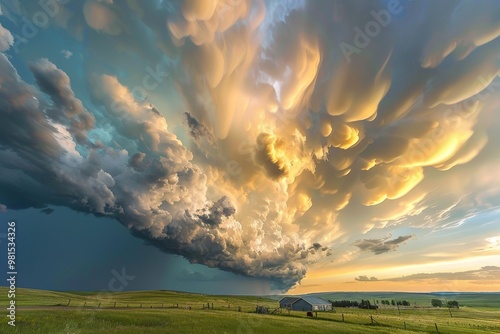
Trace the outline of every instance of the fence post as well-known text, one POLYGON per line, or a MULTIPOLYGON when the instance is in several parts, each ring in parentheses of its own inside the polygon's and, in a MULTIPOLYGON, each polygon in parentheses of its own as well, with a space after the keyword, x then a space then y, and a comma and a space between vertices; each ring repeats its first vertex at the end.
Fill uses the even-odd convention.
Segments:
POLYGON ((142 302, 140 305, 140 308, 142 308, 142 302))
POLYGON ((98 306, 99 309, 101 305, 101 301, 98 306))
POLYGON ((342 313, 342 322, 344 322, 344 313, 342 313))
POLYGON ((114 302, 114 308, 116 308, 116 302, 114 302))
POLYGON ((437 323, 435 323, 435 327, 438 334, 439 334, 439 332, 438 328, 437 323))
POLYGON ((85 301, 83 307, 87 306, 86 305, 86 302, 85 301))
POLYGON ((374 323, 372 315, 370 315, 371 323, 372 325, 374 323))
POLYGON ((68 302, 67 307, 70 305, 71 299, 69 299, 68 302))
POLYGON ((404 329, 406 330, 407 329, 406 324, 406 322, 404 322, 404 329))

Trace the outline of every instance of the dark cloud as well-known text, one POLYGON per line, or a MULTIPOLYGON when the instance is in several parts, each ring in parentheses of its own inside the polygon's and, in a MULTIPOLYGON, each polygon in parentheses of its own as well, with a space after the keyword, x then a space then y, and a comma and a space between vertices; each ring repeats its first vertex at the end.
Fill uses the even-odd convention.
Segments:
POLYGON ((255 155, 255 162, 264 168, 268 176, 274 179, 286 176, 288 172, 287 166, 283 160, 283 158, 276 155, 276 150, 283 148, 285 144, 285 140, 282 138, 277 138, 268 133, 262 133, 257 137, 257 141, 255 155))
POLYGON ((0 53, 0 76, 2 80, 0 87, 0 116, 4 121, 0 123, 0 171, 0 181, 2 185, 0 189, 0 199, 8 206, 13 209, 29 207, 44 207, 44 198, 51 201, 56 184, 53 189, 52 184, 58 177, 52 166, 64 153, 64 149, 54 136, 59 132, 45 115, 44 110, 46 106, 41 93, 35 88, 22 81, 14 68, 4 54, 0 53))
POLYGON ((54 209, 50 208, 43 208, 45 209, 41 209, 40 212, 45 214, 48 215, 52 214, 54 211, 54 209))
POLYGON ((321 244, 319 243, 313 243, 313 245, 309 248, 311 249, 318 250, 322 248, 321 244))
POLYGON ((214 203, 207 211, 202 214, 196 215, 205 223, 212 226, 216 226, 222 223, 223 219, 231 216, 235 214, 236 210, 228 198, 224 196, 214 203))
POLYGON ((307 268, 298 266, 290 266, 290 263, 295 263, 299 260, 307 259, 307 250, 305 258, 302 256, 305 250, 290 243, 283 248, 281 254, 277 254, 272 257, 266 256, 251 259, 253 265, 249 266, 244 260, 233 255, 239 250, 238 245, 207 226, 197 219, 187 215, 183 220, 174 221, 165 228, 166 238, 153 238, 145 231, 130 230, 132 234, 143 239, 149 244, 155 245, 164 252, 177 254, 183 256, 192 263, 205 265, 212 268, 216 268, 242 275, 267 279, 270 283, 272 289, 284 291, 295 285, 297 281, 305 276, 307 268))
POLYGON ((70 85, 70 80, 66 73, 59 69, 52 63, 46 59, 42 59, 29 65, 30 68, 41 91, 50 96, 53 104, 45 110, 46 114, 55 121, 68 126, 68 129, 79 144, 88 144, 87 131, 93 128, 95 121, 94 116, 85 109, 81 101, 75 97, 74 93, 70 85))
POLYGON ((3 148, 11 148, 21 153, 26 157, 38 160, 37 167, 41 167, 41 163, 48 163, 61 154, 62 150, 59 144, 52 135, 56 129, 49 123, 44 114, 42 109, 44 106, 41 95, 36 89, 22 81, 14 68, 3 53, 0 53, 0 74, 2 78, 2 84, 0 87, 0 111, 2 118, 9 121, 0 122, 0 146, 3 148))
POLYGON ((357 247, 362 251, 367 252, 371 252, 377 255, 389 252, 394 251, 402 244, 411 239, 415 237, 415 235, 408 235, 406 236, 400 236, 394 239, 390 240, 390 236, 385 238, 377 239, 364 239, 356 241, 353 245, 357 247))
POLYGON ((192 115, 188 112, 185 112, 188 128, 189 126, 189 131, 191 135, 194 139, 199 139, 202 137, 206 137, 209 142, 213 142, 214 140, 213 135, 207 126, 206 126, 202 124, 192 115))
POLYGON ((305 259, 309 255, 319 254, 327 256, 331 256, 333 254, 329 248, 330 247, 324 246, 323 246, 319 243, 315 242, 317 243, 313 243, 307 250, 307 252, 302 252, 305 259))

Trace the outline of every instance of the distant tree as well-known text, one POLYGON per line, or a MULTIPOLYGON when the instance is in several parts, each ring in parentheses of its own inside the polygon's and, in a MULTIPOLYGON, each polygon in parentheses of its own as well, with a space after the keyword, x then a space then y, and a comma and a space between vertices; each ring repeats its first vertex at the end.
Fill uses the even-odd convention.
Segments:
POLYGON ((437 299, 432 299, 431 301, 431 305, 434 307, 441 307, 443 306, 443 302, 441 300, 437 299))
POLYGON ((410 302, 409 302, 405 300, 403 300, 402 303, 403 306, 410 306, 410 302))
POLYGON ((396 304, 394 300, 391 300, 391 305, 393 306, 397 305, 396 304))
POLYGON ((369 300, 363 300, 362 298, 360 305, 359 303, 359 308, 365 309, 369 309, 370 308, 370 304, 369 300))
POLYGON ((330 301, 332 305, 332 307, 346 307, 344 308, 351 307, 359 307, 359 303, 357 301, 341 300, 339 301, 330 301))
POLYGON ((447 304, 448 308, 457 308, 458 310, 459 306, 458 301, 448 301, 447 304))
POLYGON ((364 309, 376 309, 379 307, 376 305, 371 305, 371 304, 369 300, 361 300, 361 302, 358 307, 364 309))

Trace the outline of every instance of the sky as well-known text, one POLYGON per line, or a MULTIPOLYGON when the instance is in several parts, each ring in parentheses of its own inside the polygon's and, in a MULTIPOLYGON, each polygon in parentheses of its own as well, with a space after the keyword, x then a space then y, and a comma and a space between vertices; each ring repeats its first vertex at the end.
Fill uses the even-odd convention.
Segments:
POLYGON ((0 0, 0 220, 0 247, 6 255, 7 221, 16 221, 18 286, 54 290, 123 290, 164 289, 223 294, 303 293, 328 291, 500 291, 500 113, 500 3, 495 0, 418 1, 404 0, 285 0, 281 1, 249 0, 55 0, 39 1, 0 0))

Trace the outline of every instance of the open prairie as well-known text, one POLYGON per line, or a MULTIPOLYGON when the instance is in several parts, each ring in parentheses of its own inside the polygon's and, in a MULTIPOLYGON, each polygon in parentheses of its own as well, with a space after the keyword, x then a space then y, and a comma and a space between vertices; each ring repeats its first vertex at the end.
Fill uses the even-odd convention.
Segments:
MULTIPOLYGON (((306 312, 286 311, 269 314, 255 314, 256 305, 263 305, 271 312, 278 308, 277 296, 270 297, 206 295, 170 291, 104 292, 61 292, 26 289, 16 289, 16 327, 8 326, 6 316, 0 327, 2 333, 52 333, 245 333, 414 333, 455 333, 500 333, 500 310, 497 294, 474 294, 446 296, 466 306, 451 310, 452 316, 447 308, 435 308, 427 307, 436 295, 425 294, 371 293, 326 293, 321 295, 335 300, 346 299, 356 300, 367 297, 404 300, 422 305, 397 309, 391 306, 382 307, 377 310, 363 310, 355 308, 336 308, 334 312, 318 312, 317 318, 306 318, 306 312)), ((0 287, 0 300, 3 305, 7 305, 7 288, 0 287)))

